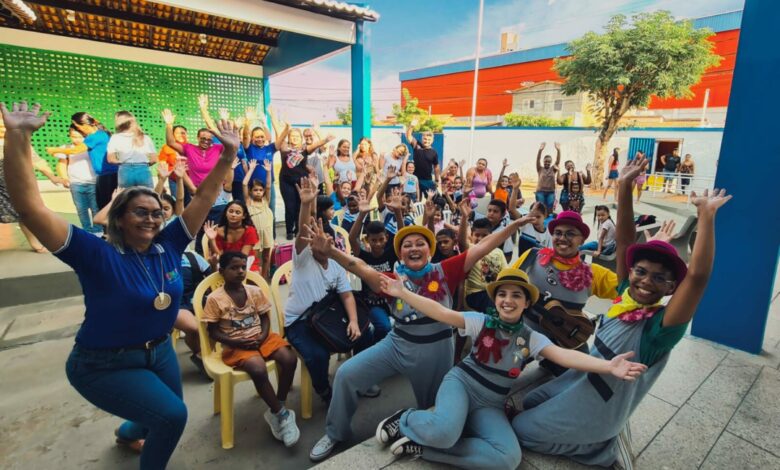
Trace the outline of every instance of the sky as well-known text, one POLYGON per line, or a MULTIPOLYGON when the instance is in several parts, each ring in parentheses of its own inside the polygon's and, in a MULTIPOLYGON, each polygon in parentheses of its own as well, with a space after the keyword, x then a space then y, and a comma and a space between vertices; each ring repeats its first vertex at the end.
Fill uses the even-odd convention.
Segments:
MULTIPOLYGON (((378 22, 368 24, 368 49, 371 59, 372 105, 378 118, 390 114, 392 104, 400 102, 399 72, 475 57, 478 24, 479 0, 373 0, 365 3, 381 15, 378 22)), ((631 15, 640 12, 668 10, 677 18, 695 18, 742 9, 745 0, 485 0, 480 56, 498 54, 501 32, 514 31, 520 35, 519 48, 524 49, 567 42, 589 31, 600 31, 612 15, 619 14, 631 15)), ((350 58, 348 51, 270 78, 271 100, 283 119, 295 123, 317 123, 336 120, 336 108, 345 108, 350 100, 350 58)))

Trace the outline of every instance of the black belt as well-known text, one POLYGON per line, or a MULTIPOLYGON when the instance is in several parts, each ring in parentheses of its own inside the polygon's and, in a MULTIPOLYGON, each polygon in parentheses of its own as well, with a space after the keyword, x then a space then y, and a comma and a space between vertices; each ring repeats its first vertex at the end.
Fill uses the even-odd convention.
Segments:
POLYGON ((439 341, 443 339, 452 339, 452 333, 450 329, 446 329, 434 334, 426 335, 422 336, 414 335, 408 333, 398 328, 395 328, 394 331, 402 338, 410 342, 418 344, 427 344, 439 341))
POLYGON ((462 361, 455 366, 460 368, 470 376, 482 385, 492 391, 500 395, 505 396, 511 392, 510 388, 501 386, 494 383, 490 381, 478 373, 462 361))
POLYGON ((116 348, 114 349, 133 350, 150 350, 167 340, 169 336, 168 334, 160 337, 152 340, 147 341, 141 344, 131 346, 127 346, 120 348, 116 348))

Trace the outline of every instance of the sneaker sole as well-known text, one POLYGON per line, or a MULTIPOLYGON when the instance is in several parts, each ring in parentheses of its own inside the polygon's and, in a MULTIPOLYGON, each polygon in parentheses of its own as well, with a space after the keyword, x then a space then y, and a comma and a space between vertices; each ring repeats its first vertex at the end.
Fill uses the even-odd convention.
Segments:
POLYGON ((383 439, 383 427, 389 420, 395 416, 395 412, 394 414, 382 420, 377 427, 375 435, 376 440, 381 444, 386 445, 391 444, 390 436, 387 436, 387 439, 383 439))
POLYGON ((328 458, 332 453, 335 447, 335 445, 329 449, 327 453, 325 453, 317 455, 311 453, 310 452, 309 457, 312 462, 319 462, 324 460, 328 458))
POLYGON ((282 439, 281 434, 274 430, 274 428, 269 419, 270 415, 265 415, 264 413, 264 418, 267 424, 268 424, 274 438, 280 441, 282 441, 282 439))
POLYGON ((403 452, 397 453, 396 452, 398 449, 402 447, 406 443, 411 441, 409 438, 403 437, 394 442, 390 447, 390 451, 392 455, 399 456, 404 454, 403 452))

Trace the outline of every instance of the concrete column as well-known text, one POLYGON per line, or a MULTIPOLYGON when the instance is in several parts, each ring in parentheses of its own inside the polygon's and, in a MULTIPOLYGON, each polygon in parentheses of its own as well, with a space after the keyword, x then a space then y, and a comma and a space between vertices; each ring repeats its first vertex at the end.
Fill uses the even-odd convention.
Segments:
POLYGON ((356 22, 356 42, 351 47, 351 78, 352 100, 352 145, 356 147, 361 137, 371 137, 371 90, 370 57, 366 49, 367 45, 368 33, 366 26, 363 22, 356 22))
POLYGON ((715 188, 726 188, 734 197, 719 213, 716 224, 716 260, 711 280, 693 322, 691 334, 752 353, 761 351, 777 266, 780 243, 780 215, 772 197, 780 170, 779 147, 775 112, 780 108, 780 95, 774 91, 777 78, 780 74, 780 50, 777 46, 777 20, 780 16, 780 2, 760 0, 745 0, 733 81, 715 184, 715 188), (746 153, 747 147, 755 151, 746 153))

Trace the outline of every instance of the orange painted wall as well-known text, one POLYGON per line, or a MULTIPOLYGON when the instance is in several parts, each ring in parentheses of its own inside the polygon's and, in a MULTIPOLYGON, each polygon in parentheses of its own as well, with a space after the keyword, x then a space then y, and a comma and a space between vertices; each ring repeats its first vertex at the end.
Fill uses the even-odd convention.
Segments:
MULTIPOLYGON (((480 70, 478 90, 477 112, 479 116, 502 115, 512 110, 512 96, 505 91, 515 89, 524 81, 540 82, 546 80, 560 80, 559 76, 552 70, 553 59, 542 60, 480 70)), ((426 110, 430 107, 434 114, 451 114, 455 116, 469 116, 471 112, 471 98, 473 87, 473 71, 469 71, 401 82, 403 88, 407 88, 412 96, 419 99, 419 106, 426 110)), ((738 30, 719 32, 711 39, 715 44, 715 52, 724 58, 720 65, 705 72, 700 83, 692 87, 695 97, 688 100, 665 99, 665 100, 653 99, 649 108, 663 109, 676 108, 697 108, 702 106, 705 88, 710 88, 709 107, 727 106, 739 34, 738 30)))

